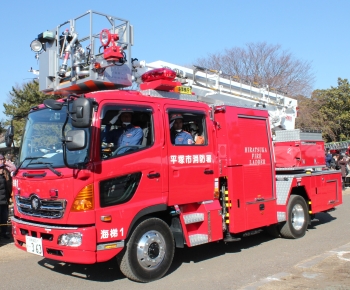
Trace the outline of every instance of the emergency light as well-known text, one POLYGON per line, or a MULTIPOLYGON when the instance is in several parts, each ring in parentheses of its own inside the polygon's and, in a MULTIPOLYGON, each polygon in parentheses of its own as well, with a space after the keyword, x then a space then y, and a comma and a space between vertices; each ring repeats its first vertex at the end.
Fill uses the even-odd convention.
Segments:
POLYGON ((124 58, 121 48, 122 47, 117 46, 115 42, 119 40, 119 38, 118 34, 113 34, 107 29, 103 29, 100 34, 100 41, 102 45, 104 48, 104 59, 107 60, 118 60, 118 61, 124 58))
POLYGON ((142 81, 145 82, 149 82, 157 80, 165 80, 172 81, 174 80, 176 76, 176 72, 170 69, 164 68, 157 68, 159 69, 154 69, 145 73, 141 76, 142 81))
MULTIPOLYGON (((102 45, 104 48, 108 47, 109 44, 112 38, 112 36, 109 30, 107 29, 103 29, 100 34, 100 41, 102 45)), ((118 40, 117 38, 116 40, 118 40)))

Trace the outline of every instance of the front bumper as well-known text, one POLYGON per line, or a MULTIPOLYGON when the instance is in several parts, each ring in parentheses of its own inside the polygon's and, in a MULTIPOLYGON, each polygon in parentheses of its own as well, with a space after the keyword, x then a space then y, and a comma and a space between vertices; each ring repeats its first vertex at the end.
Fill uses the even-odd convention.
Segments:
POLYGON ((103 262, 112 258, 122 250, 124 244, 122 242, 121 247, 107 250, 97 250, 98 248, 96 238, 96 230, 95 226, 87 226, 83 227, 71 226, 57 226, 44 224, 40 224, 27 221, 12 217, 12 230, 15 246, 20 249, 26 251, 26 235, 42 239, 43 255, 46 258, 65 262, 81 264, 93 264, 97 262, 103 262), (76 233, 78 232, 82 234, 82 244, 78 247, 63 246, 58 244, 58 239, 60 235, 70 233, 76 233))

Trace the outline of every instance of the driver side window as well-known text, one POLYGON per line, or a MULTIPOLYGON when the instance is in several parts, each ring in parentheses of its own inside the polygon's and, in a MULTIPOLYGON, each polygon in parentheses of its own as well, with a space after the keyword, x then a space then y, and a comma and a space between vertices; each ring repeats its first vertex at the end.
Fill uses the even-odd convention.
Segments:
POLYGON ((102 109, 101 116, 101 131, 100 135, 101 147, 101 159, 107 159, 114 158, 128 154, 132 154, 139 151, 152 146, 154 138, 153 128, 152 108, 140 106, 108 105, 102 109))

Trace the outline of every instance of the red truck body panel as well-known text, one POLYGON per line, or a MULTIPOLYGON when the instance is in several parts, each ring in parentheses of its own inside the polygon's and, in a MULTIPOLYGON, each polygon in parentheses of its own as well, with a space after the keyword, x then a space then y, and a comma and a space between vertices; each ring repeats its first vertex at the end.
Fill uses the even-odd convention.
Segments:
POLYGON ((288 141, 286 142, 274 142, 274 148, 276 160, 276 167, 279 168, 305 167, 325 166, 324 141, 288 141))

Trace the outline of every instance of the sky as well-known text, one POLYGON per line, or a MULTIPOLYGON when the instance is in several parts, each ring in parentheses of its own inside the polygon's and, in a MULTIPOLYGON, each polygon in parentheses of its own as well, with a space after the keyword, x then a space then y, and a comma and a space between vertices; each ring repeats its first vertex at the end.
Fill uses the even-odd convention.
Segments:
POLYGON ((89 0, 79 1, 42 1, 15 0, 17 1, 2 1, 0 12, 0 34, 2 38, 0 45, 1 64, 0 77, 0 120, 7 120, 11 117, 5 115, 3 103, 9 103, 9 93, 13 87, 32 80, 35 76, 28 71, 31 67, 37 70, 39 66, 29 45, 43 31, 54 28, 60 24, 92 10, 104 13, 128 20, 134 27, 134 44, 131 57, 150 62, 160 60, 180 65, 193 64, 196 59, 220 52, 233 47, 244 47, 246 43, 265 42, 272 45, 280 44, 283 50, 289 51, 296 59, 311 62, 313 72, 315 76, 314 89, 326 89, 337 86, 337 78, 350 79, 350 30, 350 0, 240 0, 179 0, 175 1, 161 0, 146 0, 123 1, 109 0, 93 1, 89 0))

